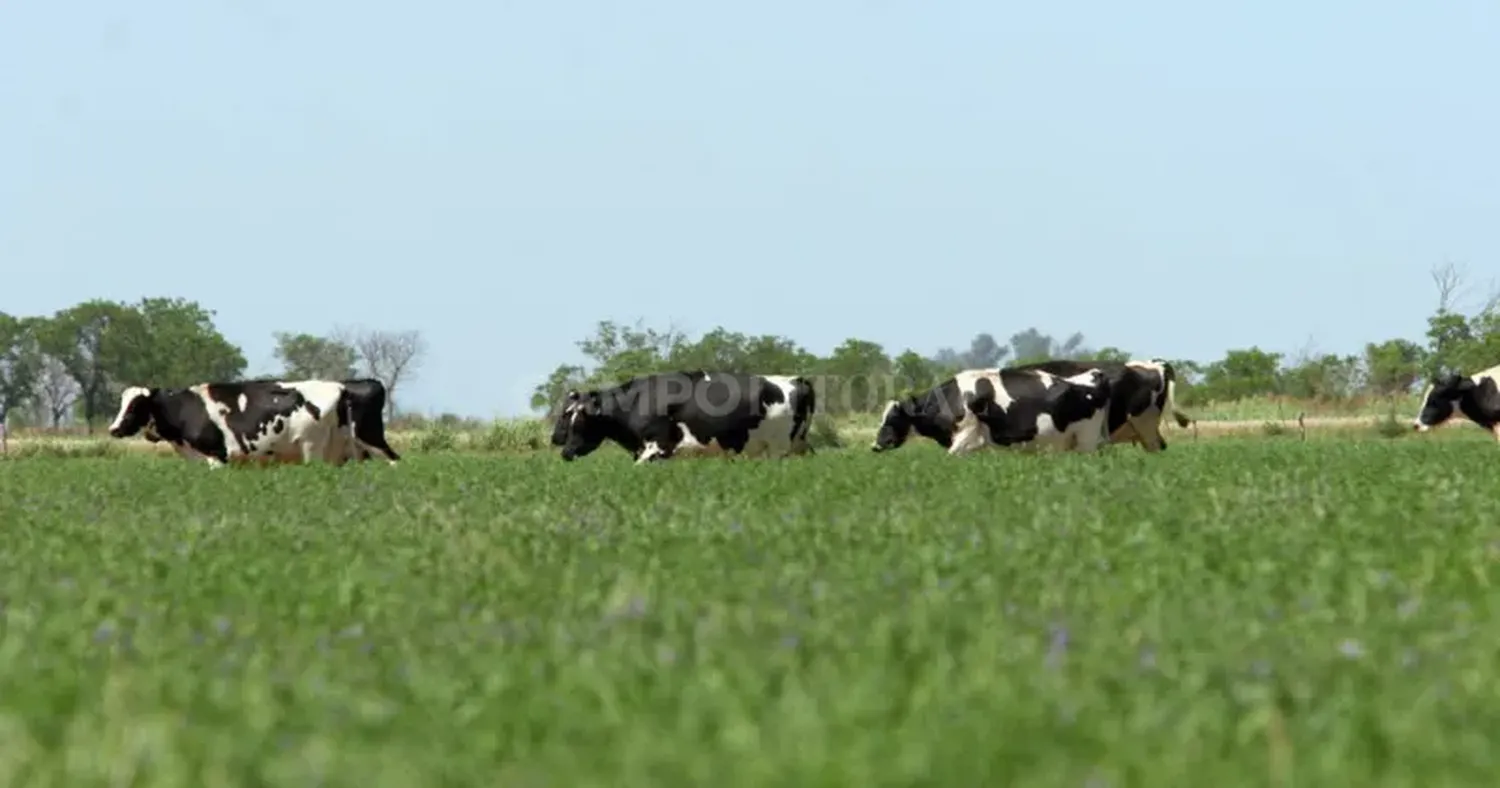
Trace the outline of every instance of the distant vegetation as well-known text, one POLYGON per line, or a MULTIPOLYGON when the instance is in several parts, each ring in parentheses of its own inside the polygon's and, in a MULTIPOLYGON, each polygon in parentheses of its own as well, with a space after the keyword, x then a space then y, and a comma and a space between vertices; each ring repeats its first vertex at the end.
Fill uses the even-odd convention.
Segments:
MULTIPOLYGON (((678 331, 605 320, 576 344, 586 362, 560 365, 534 388, 531 404, 537 415, 546 414, 569 388, 609 385, 634 375, 683 368, 800 374, 813 377, 819 389, 820 412, 843 421, 877 413, 886 399, 929 386, 960 368, 1019 364, 1049 358, 1098 359, 1148 358, 1159 354, 1152 348, 1093 347, 1078 332, 1060 339, 1031 326, 1001 341, 994 333, 980 332, 962 347, 923 352, 909 348, 896 350, 853 336, 823 356, 782 335, 750 335, 718 327, 695 338, 678 331)), ((244 377, 247 364, 243 352, 215 328, 212 311, 182 298, 147 298, 131 305, 94 299, 48 316, 18 317, 0 313, 0 419, 17 431, 41 427, 93 431, 112 417, 121 387, 140 381, 167 386, 244 377)), ((1332 416, 1408 415, 1425 380, 1444 371, 1473 372, 1500 363, 1500 313, 1494 296, 1465 311, 1456 304, 1464 288, 1464 273, 1449 263, 1432 271, 1438 301, 1423 338, 1392 337, 1369 342, 1360 353, 1343 355, 1306 350, 1291 355, 1253 347, 1231 349, 1218 360, 1171 359, 1179 374, 1178 405, 1199 420, 1295 419, 1300 414, 1332 416)), ((337 328, 326 335, 274 332, 280 374, 289 377, 377 377, 391 390, 388 415, 396 428, 488 429, 453 413, 429 417, 400 411, 401 390, 419 371, 428 349, 419 332, 337 328)))

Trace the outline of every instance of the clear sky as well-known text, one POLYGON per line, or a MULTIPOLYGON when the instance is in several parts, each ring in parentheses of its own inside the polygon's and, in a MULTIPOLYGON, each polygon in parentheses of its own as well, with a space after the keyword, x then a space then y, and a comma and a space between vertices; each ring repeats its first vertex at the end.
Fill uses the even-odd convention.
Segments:
POLYGON ((423 331, 432 351, 402 405, 485 417, 523 412, 529 391, 600 319, 786 335, 821 353, 850 335, 927 353, 987 330, 1002 338, 1029 326, 1155 356, 1213 359, 1232 347, 1353 352, 1369 340, 1420 335, 1434 299, 1428 269, 1447 258, 1485 278, 1500 274, 1500 17, 1495 0, 1306 0, 1007 3, 873 0, 568 2, 329 0, 39 0, 0 3, 0 311, 44 314, 91 297, 188 296, 217 311, 220 330, 247 350, 252 373, 273 372, 272 331, 324 332, 338 323, 423 331))

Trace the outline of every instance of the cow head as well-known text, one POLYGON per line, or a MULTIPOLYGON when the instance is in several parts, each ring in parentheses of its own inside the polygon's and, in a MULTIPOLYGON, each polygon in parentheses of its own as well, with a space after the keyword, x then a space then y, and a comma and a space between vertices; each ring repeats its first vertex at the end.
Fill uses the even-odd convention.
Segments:
POLYGON ((1420 411, 1413 423, 1413 429, 1424 432, 1440 425, 1452 417, 1460 400, 1476 388, 1476 383, 1470 378, 1451 373, 1435 380, 1426 391, 1420 411))
POLYGON ((555 424, 552 436, 552 445, 561 446, 561 459, 568 461, 590 454, 602 444, 608 433, 607 425, 603 423, 601 397, 598 391, 582 392, 574 390, 568 392, 564 407, 555 424))
POLYGON ((872 451, 879 452, 896 449, 904 444, 912 429, 916 404, 913 397, 905 400, 892 400, 887 403, 876 437, 871 446, 872 451))
POLYGON ((122 391, 119 411, 107 430, 108 434, 115 438, 127 438, 145 430, 145 437, 153 443, 160 440, 155 431, 155 420, 160 389, 132 386, 122 391))

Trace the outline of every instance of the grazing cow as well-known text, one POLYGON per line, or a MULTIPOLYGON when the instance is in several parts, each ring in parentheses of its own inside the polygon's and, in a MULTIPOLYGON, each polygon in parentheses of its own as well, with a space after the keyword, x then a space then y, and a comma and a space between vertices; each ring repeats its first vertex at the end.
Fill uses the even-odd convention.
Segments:
POLYGON ((344 405, 339 411, 339 426, 347 429, 353 441, 349 447, 351 458, 360 461, 372 458, 376 452, 384 455, 388 462, 394 464, 400 460, 400 456, 388 444, 385 437, 383 414, 387 399, 386 386, 376 378, 342 380, 345 394, 344 405))
POLYGON ((1187 418, 1175 411, 1175 371, 1170 363, 1160 359, 1125 361, 1082 361, 1055 359, 1047 361, 1018 366, 1012 369, 1044 371, 1056 375, 1078 375, 1090 369, 1100 369, 1106 374, 1112 390, 1107 429, 1111 442, 1135 442, 1149 453, 1167 449, 1167 443, 1161 432, 1161 422, 1174 417, 1182 427, 1187 425, 1187 418))
POLYGON ((872 450, 879 452, 899 448, 913 431, 946 447, 950 455, 965 454, 991 443, 1002 446, 1038 446, 1093 452, 1103 443, 1111 391, 1106 374, 1094 368, 1068 378, 1042 371, 988 368, 964 370, 923 394, 888 402, 872 450))
POLYGON ((1466 377, 1455 374, 1444 375, 1429 385, 1424 395, 1421 409, 1413 424, 1415 430, 1425 432, 1446 422, 1455 415, 1455 410, 1477 425, 1490 431, 1500 442, 1500 366, 1495 366, 1466 377))
POLYGON ((639 464, 672 457, 676 452, 701 450, 714 443, 730 454, 750 453, 763 448, 767 453, 800 454, 813 452, 807 438, 816 402, 812 384, 802 377, 695 371, 643 375, 608 389, 569 392, 551 437, 566 462, 590 454, 608 438, 629 451, 639 464))
POLYGON ((383 438, 362 432, 353 416, 356 401, 341 382, 312 380, 288 382, 269 380, 248 381, 204 383, 181 389, 129 387, 122 393, 120 410, 108 430, 111 437, 124 438, 143 432, 148 441, 170 443, 185 459, 202 461, 215 468, 231 463, 308 462, 319 460, 340 466, 354 456, 354 448, 384 444, 383 438))

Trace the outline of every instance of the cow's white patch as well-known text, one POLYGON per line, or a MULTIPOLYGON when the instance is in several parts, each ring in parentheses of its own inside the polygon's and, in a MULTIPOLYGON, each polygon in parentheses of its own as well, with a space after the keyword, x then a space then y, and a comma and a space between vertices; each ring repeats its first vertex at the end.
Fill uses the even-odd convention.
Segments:
MULTIPOLYGON (((975 394, 979 380, 988 380, 994 389, 994 405, 1003 413, 1015 402, 1015 398, 1004 386, 1000 368, 962 370, 955 375, 955 380, 962 395, 966 396, 975 394)), ((1049 388, 1054 377, 1046 372, 1033 372, 1049 388)), ((968 419, 966 408, 959 423, 968 419)))
POLYGON ((694 435, 685 423, 677 423, 677 426, 681 433, 682 437, 677 446, 677 451, 700 451, 707 448, 707 443, 694 435))
POLYGON ((108 427, 107 432, 112 432, 121 426, 132 404, 136 399, 150 396, 149 389, 139 386, 130 386, 122 391, 119 410, 116 416, 108 427))
POLYGON ((988 430, 973 414, 968 413, 960 424, 948 449, 949 456, 969 453, 983 448, 991 444, 991 437, 988 430))
MULTIPOLYGON (((900 403, 896 400, 889 400, 878 423, 882 429, 891 418, 893 412, 900 408, 900 403)), ((880 447, 878 431, 877 432, 876 438, 872 440, 871 446, 876 448, 880 447)))
POLYGON ((637 465, 645 464, 658 457, 664 456, 665 453, 656 441, 647 441, 643 447, 636 461, 637 465))
POLYGON ((1039 415, 1036 422, 1037 438, 1032 442, 1040 448, 1049 448, 1063 451, 1074 450, 1086 453, 1096 451, 1105 441, 1105 430, 1107 426, 1107 409, 1102 407, 1085 419, 1071 423, 1064 429, 1059 429, 1052 415, 1044 413, 1039 415))
POLYGON ((238 398, 237 402, 239 411, 243 412, 247 410, 248 402, 248 396, 242 392, 238 398))
POLYGON ((750 454, 763 454, 769 456, 785 456, 791 453, 797 440, 792 435, 797 404, 794 377, 781 375, 760 375, 767 383, 779 389, 782 394, 782 402, 769 405, 761 422, 751 432, 743 453, 750 454))

